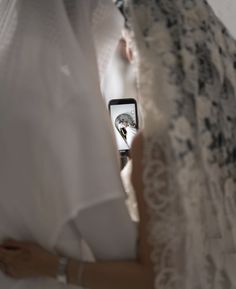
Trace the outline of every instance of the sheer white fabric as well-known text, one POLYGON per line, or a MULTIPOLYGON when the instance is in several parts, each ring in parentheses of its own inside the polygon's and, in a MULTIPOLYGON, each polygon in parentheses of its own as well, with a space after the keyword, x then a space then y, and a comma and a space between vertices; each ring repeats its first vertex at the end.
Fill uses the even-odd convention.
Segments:
POLYGON ((236 288, 236 281, 234 269, 236 265, 236 207, 235 203, 236 189, 236 70, 236 43, 205 1, 201 0, 159 0, 141 0, 139 1, 126 1, 125 11, 137 48, 139 75, 139 87, 144 109, 145 155, 144 159, 145 169, 144 173, 145 197, 150 209, 151 222, 150 233, 153 246, 153 260, 156 272, 155 289, 207 289, 231 289, 236 288))
POLYGON ((124 203, 124 199, 117 199, 98 204, 80 212, 77 217, 67 224, 66 225, 61 232, 56 245, 57 251, 64 255, 89 261, 100 260, 130 260, 135 259, 136 255, 137 231, 136 225, 132 222, 124 203), (78 236, 82 236, 85 242, 81 242, 82 252, 80 250, 78 240, 78 236))
MULTIPOLYGON (((1 197, 0 212, 0 241, 4 238, 12 238, 35 241, 49 250, 53 250, 66 223, 77 216, 81 212, 100 205, 104 202, 123 200, 125 210, 125 196, 119 175, 119 168, 108 114, 103 100, 100 94, 100 87, 91 21, 96 4, 92 1, 76 1, 79 5, 74 18, 70 13, 70 3, 54 0, 39 0, 5 1, 0 3, 1 12, 0 41, 0 156, 0 193, 1 197), (5 7, 9 13, 5 14, 5 7)), ((19 281, 9 279, 0 274, 0 289, 21 288, 60 288, 56 281, 19 281)), ((76 257, 79 246, 79 242, 74 254, 76 257)), ((127 212, 127 222, 131 222, 127 212)), ((70 243, 64 245, 65 250, 70 243)), ((130 233, 123 231, 125 235, 130 233)), ((80 236, 76 234, 78 241, 80 236)))

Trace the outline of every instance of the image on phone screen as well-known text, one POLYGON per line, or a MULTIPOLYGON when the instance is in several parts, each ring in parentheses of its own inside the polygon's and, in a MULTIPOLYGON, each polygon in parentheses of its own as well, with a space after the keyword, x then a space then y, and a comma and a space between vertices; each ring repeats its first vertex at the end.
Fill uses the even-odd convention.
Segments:
POLYGON ((113 102, 112 101, 109 104, 110 113, 113 127, 115 132, 115 136, 119 152, 120 151, 128 151, 131 147, 131 146, 133 139, 137 133, 138 124, 137 111, 137 106, 135 101, 133 100, 129 104, 128 100, 117 100, 113 102), (126 102, 127 103, 122 103, 122 102, 126 102))

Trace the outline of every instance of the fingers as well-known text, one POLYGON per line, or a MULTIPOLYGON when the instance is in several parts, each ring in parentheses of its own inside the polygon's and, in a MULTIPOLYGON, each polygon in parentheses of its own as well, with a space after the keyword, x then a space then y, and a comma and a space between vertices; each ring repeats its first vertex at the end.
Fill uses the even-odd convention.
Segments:
POLYGON ((11 256, 10 258, 8 251, 7 253, 7 250, 1 248, 0 251, 0 269, 4 274, 8 274, 9 276, 9 271, 8 273, 7 267, 11 260, 11 256))
POLYGON ((1 270, 4 274, 6 272, 5 267, 6 266, 2 263, 0 263, 0 272, 1 270))
POLYGON ((2 244, 3 247, 9 247, 16 248, 24 246, 24 243, 27 243, 25 242, 23 242, 11 239, 6 239, 8 240, 4 240, 2 244))
POLYGON ((1 248, 0 249, 0 263, 3 264, 7 263, 9 259, 9 255, 7 251, 5 249, 1 248))
POLYGON ((7 269, 6 264, 2 263, 0 263, 0 271, 5 274, 9 274, 8 273, 7 269))
POLYGON ((2 263, 0 263, 0 271, 5 274, 11 276, 11 273, 9 269, 8 268, 9 265, 2 263))
POLYGON ((17 277, 17 270, 15 273, 15 265, 19 267, 19 259, 20 260, 24 260, 23 256, 22 255, 22 250, 12 250, 1 248, 0 249, 0 269, 3 273, 12 277, 17 277), (16 265, 17 263, 18 265, 16 265))
POLYGON ((19 243, 19 241, 12 239, 8 239, 4 240, 2 244, 10 244, 15 245, 19 243))
POLYGON ((1 249, 1 247, 9 250, 22 250, 31 248, 33 245, 33 243, 24 241, 19 241, 11 239, 7 239, 9 240, 5 240, 0 247, 1 249))
MULTIPOLYGON (((11 240, 5 240, 1 246, 0 244, 0 271, 1 271, 5 274, 13 278, 22 278, 34 276, 34 271, 32 274, 32 269, 33 265, 32 260, 32 252, 37 251, 35 246, 37 246, 33 244, 34 243, 11 240)), ((36 274, 37 276, 37 271, 36 274)))
POLYGON ((17 257, 24 255, 26 255, 26 254, 25 250, 21 249, 8 249, 2 246, 0 248, 0 263, 7 264, 12 260, 17 257))

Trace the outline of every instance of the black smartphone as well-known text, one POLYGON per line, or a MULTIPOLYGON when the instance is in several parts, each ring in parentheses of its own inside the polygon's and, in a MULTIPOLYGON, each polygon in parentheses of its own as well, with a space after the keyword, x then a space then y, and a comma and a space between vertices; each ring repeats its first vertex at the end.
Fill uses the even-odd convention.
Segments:
POLYGON ((123 99, 113 99, 109 101, 109 109, 113 127, 114 128, 117 145, 121 155, 128 155, 129 150, 130 150, 133 139, 137 133, 138 129, 138 121, 137 104, 135 99, 131 98, 127 98, 123 99))

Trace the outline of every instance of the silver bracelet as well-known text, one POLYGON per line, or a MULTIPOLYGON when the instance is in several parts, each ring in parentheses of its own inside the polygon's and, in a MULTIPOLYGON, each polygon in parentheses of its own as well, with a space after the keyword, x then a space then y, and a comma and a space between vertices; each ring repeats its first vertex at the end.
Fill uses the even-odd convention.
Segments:
POLYGON ((64 284, 67 284, 67 274, 66 274, 68 262, 69 261, 68 258, 64 257, 60 257, 59 262, 57 274, 57 281, 64 284))

